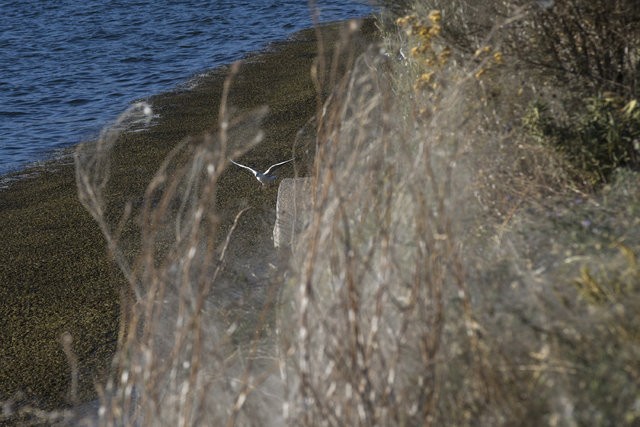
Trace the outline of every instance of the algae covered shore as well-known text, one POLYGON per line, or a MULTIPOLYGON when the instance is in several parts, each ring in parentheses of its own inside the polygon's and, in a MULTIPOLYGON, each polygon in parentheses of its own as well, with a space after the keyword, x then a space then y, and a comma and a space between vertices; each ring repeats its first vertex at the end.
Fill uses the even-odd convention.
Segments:
MULTIPOLYGON (((11 402, 14 408, 26 405, 49 409, 72 403, 70 393, 72 364, 77 368, 79 382, 75 401, 82 402, 96 398, 96 384, 102 381, 116 349, 121 311, 120 302, 128 287, 125 279, 109 255, 102 235, 96 223, 78 200, 73 162, 66 158, 22 171, 22 177, 0 192, 0 228, 2 232, 0 281, 0 402, 11 402), (62 336, 72 336, 71 357, 63 351, 62 336)), ((257 167, 263 167, 291 157, 295 135, 314 115, 318 106, 318 94, 309 71, 318 53, 317 35, 321 32, 326 56, 330 56, 344 26, 338 22, 298 33, 290 39, 246 58, 231 86, 228 104, 240 113, 265 105, 270 108, 262 124, 265 135, 263 142, 243 156, 242 160, 257 167)), ((215 129, 223 84, 229 67, 222 67, 202 78, 194 88, 157 95, 148 99, 158 119, 145 131, 123 134, 113 155, 108 201, 116 217, 126 203, 139 204, 147 185, 164 158, 177 143, 188 137, 195 140, 215 129)), ((270 238, 270 219, 275 205, 275 190, 263 191, 246 171, 229 168, 219 180, 217 203, 224 231, 240 207, 251 206, 236 233, 235 256, 250 256, 250 243, 270 238)), ((365 19, 350 52, 361 50, 375 37, 375 26, 365 19)), ((283 175, 305 174, 302 162, 299 168, 282 168, 283 175)), ((135 242, 135 227, 123 233, 135 242)))

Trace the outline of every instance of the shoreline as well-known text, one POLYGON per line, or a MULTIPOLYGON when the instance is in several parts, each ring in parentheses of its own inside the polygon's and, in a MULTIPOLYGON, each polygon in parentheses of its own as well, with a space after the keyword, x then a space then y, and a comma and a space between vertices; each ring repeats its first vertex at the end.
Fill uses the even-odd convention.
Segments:
MULTIPOLYGON (((100 131, 107 127, 117 119, 117 115, 106 122, 103 127, 98 130, 93 138, 80 140, 76 142, 46 149, 35 159, 18 166, 9 168, 0 174, 0 193, 9 188, 15 182, 39 173, 47 173, 49 168, 54 168, 68 163, 73 165, 73 158, 76 148, 80 145, 94 141, 99 135, 100 131)), ((260 49, 245 54, 237 60, 212 67, 208 69, 197 71, 187 77, 173 88, 157 93, 153 93, 141 98, 131 100, 130 105, 159 97, 171 96, 176 93, 187 93, 198 88, 203 82, 207 82, 211 75, 228 70, 233 62, 249 63, 256 57, 263 55, 276 54, 281 47, 291 43, 295 43, 297 39, 311 32, 314 28, 307 28, 289 34, 286 38, 270 41, 260 49)), ((329 21, 320 23, 320 27, 332 27, 349 20, 342 21, 329 21)), ((350 19, 350 20, 363 21, 370 19, 371 15, 367 15, 350 19)))
MULTIPOLYGON (((95 222, 78 201, 75 180, 75 167, 68 157, 60 159, 22 169, 19 173, 31 175, 12 182, 8 188, 0 189, 0 225, 5 234, 0 256, 7 261, 0 268, 0 318, 7 319, 0 336, 3 347, 0 353, 0 400, 52 409, 69 404, 70 369, 60 341, 63 334, 69 332, 73 338, 72 348, 78 359, 79 386, 77 402, 95 400, 95 383, 100 383, 108 371, 117 341, 119 326, 121 292, 129 287, 107 252, 105 241, 95 222)), ((317 111, 317 96, 309 71, 317 52, 315 28, 299 31, 285 40, 271 43, 264 49, 245 57, 231 88, 230 104, 240 112, 249 111, 261 105, 269 105, 269 112, 262 124, 266 139, 242 158, 259 165, 290 155, 295 135, 317 111)), ((229 65, 211 70, 193 87, 150 96, 149 100, 159 119, 146 131, 123 134, 112 157, 113 170, 109 186, 110 213, 116 215, 128 203, 139 199, 160 163, 175 144, 187 137, 200 137, 215 127, 221 90, 229 65)), ((217 204, 222 213, 222 231, 239 206, 249 203, 257 207, 242 227, 233 252, 237 256, 246 253, 247 246, 261 233, 272 231, 264 224, 272 214, 270 206, 275 204, 275 191, 262 191, 245 171, 229 169, 221 176, 217 204)), ((320 25, 326 44, 326 52, 331 53, 345 21, 320 25)), ((369 18, 364 20, 354 49, 360 51, 374 38, 375 26, 369 18)), ((132 223, 124 234, 134 242, 137 231, 132 223)))

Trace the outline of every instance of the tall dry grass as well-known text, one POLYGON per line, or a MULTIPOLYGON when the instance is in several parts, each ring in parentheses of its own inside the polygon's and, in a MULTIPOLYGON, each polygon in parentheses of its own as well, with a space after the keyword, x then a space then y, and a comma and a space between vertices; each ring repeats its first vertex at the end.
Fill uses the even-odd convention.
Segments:
MULTIPOLYGON (((637 175, 624 173, 606 195, 588 195, 571 183, 560 156, 520 135, 517 118, 526 103, 513 96, 522 83, 492 55, 457 48, 435 33, 429 40, 436 55, 451 51, 435 68, 405 54, 420 41, 398 29, 386 33, 384 50, 377 46, 355 60, 350 73, 340 79, 321 58, 313 71, 320 91, 332 90, 328 102, 318 104, 311 192, 311 223, 285 256, 289 260, 274 292, 264 292, 258 323, 275 318, 276 333, 245 329, 238 335, 239 324, 223 317, 220 302, 232 295, 235 283, 219 274, 234 227, 221 239, 213 199, 229 154, 248 149, 237 139, 260 141, 259 112, 233 119, 222 102, 218 134, 206 136, 200 145, 182 144, 149 184, 142 213, 141 250, 133 260, 121 251, 118 224, 105 219, 104 181, 108 178, 108 154, 117 133, 106 132, 95 149, 77 154, 81 198, 100 225, 133 290, 131 303, 123 308, 123 325, 112 380, 101 390, 100 425, 290 425, 294 426, 381 425, 606 425, 637 422, 638 369, 637 294, 638 273, 632 240, 638 236, 637 201, 612 221, 603 214, 626 197, 637 199, 637 175), (601 250, 604 242, 618 244, 610 250, 601 250), (610 234, 595 231, 606 223, 610 234)), ((483 41, 498 46, 503 25, 520 19, 519 11, 485 33, 483 41)), ((444 18, 418 16, 432 27, 444 18)), ((524 97, 535 91, 529 86, 523 89, 524 97)))
POLYGON ((529 101, 548 89, 546 80, 526 80, 541 70, 523 71, 523 63, 499 49, 510 41, 512 28, 531 18, 531 10, 514 7, 504 16, 486 16, 489 26, 468 27, 475 42, 462 48, 443 32, 442 21, 450 16, 418 3, 415 15, 402 20, 385 35, 387 56, 373 50, 358 60, 349 79, 342 82, 332 103, 319 112, 311 224, 293 252, 292 275, 285 285, 279 327, 287 392, 285 415, 291 425, 632 425, 638 420, 637 319, 633 319, 638 301, 637 235, 638 191, 630 189, 640 182, 637 173, 622 170, 606 193, 589 193, 572 179, 571 167, 554 148, 536 143, 524 131, 521 121, 529 101), (617 211, 616 220, 604 220, 610 211, 617 211))
POLYGON ((472 245, 478 216, 483 216, 478 200, 479 155, 483 156, 505 137, 498 135, 481 148, 476 143, 486 117, 481 103, 474 99, 482 91, 474 77, 474 68, 453 64, 441 67, 432 81, 440 83, 431 91, 415 91, 413 84, 422 71, 373 50, 357 60, 352 74, 338 86, 334 100, 320 113, 312 196, 313 210, 309 228, 293 252, 292 275, 284 287, 279 329, 283 353, 288 356, 283 363, 287 390, 285 413, 290 425, 429 425, 501 422, 507 413, 516 415, 522 410, 507 385, 515 379, 501 368, 505 358, 487 340, 485 327, 474 303, 478 292, 469 276, 473 259, 467 251, 480 249, 472 245))
MULTIPOLYGON (((220 236, 220 216, 215 207, 217 183, 228 163, 228 158, 237 156, 261 141, 264 136, 258 125, 267 110, 263 109, 232 118, 227 108, 227 95, 237 67, 233 67, 225 86, 217 133, 205 135, 201 141, 186 140, 178 144, 148 185, 140 212, 136 212, 140 241, 133 244, 122 240, 122 227, 130 222, 135 207, 128 203, 119 219, 107 214, 109 209, 105 192, 110 174, 109 157, 123 129, 120 124, 150 113, 150 107, 143 104, 135 105, 121 117, 116 125, 103 133, 96 146, 82 146, 76 154, 77 178, 81 200, 99 224, 107 240, 109 248, 129 282, 131 289, 123 293, 123 309, 117 355, 113 363, 113 375, 105 386, 99 388, 100 400, 99 425, 266 425, 246 415, 275 399, 268 394, 254 392, 270 382, 269 373, 275 366, 267 351, 269 346, 246 331, 242 345, 236 344, 239 322, 229 320, 227 306, 242 294, 239 284, 231 283, 222 270, 227 267, 226 252, 238 221, 247 209, 239 210, 233 225, 225 236, 220 236)), ((274 297, 262 289, 261 302, 266 308, 274 297)))

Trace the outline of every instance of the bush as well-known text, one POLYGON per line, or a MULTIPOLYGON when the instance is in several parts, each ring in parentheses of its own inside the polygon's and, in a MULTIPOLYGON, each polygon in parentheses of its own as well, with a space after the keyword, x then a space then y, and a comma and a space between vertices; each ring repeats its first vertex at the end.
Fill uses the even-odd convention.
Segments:
MULTIPOLYGON (((573 128, 551 115, 543 104, 532 104, 525 121, 531 135, 548 145, 570 144, 563 153, 611 179, 596 197, 557 184, 563 181, 555 152, 529 144, 516 126, 525 96, 518 98, 503 50, 514 36, 523 37, 542 10, 499 22, 489 12, 456 29, 454 23, 470 20, 468 1, 424 2, 386 34, 386 51, 405 53, 404 57, 381 54, 375 47, 357 59, 350 74, 333 80, 337 87, 316 114, 315 157, 309 194, 312 207, 309 226, 285 255, 291 262, 279 281, 278 296, 263 289, 264 300, 244 309, 260 313, 251 325, 225 321, 218 299, 207 296, 243 286, 237 280, 221 281, 218 272, 225 258, 226 244, 216 250, 211 238, 218 231, 209 203, 226 162, 227 123, 192 152, 192 162, 160 172, 146 195, 161 194, 156 203, 145 204, 142 255, 127 271, 137 295, 116 361, 117 372, 103 392, 101 421, 106 425, 135 422, 256 424, 308 426, 359 425, 557 425, 635 423, 638 419, 638 307, 640 299, 636 261, 640 211, 638 175, 628 170, 604 169, 604 161, 634 162, 633 152, 616 151, 635 142, 638 111, 633 102, 623 105, 589 104, 573 128), (275 317, 276 336, 249 327, 268 323, 275 317), (601 150, 597 143, 605 135, 612 149, 601 150), (179 302, 178 312, 164 302, 168 299, 179 302), (602 250, 613 243, 623 252, 602 250), (594 144, 585 155, 582 145, 594 144)), ((104 209, 100 189, 103 173, 99 159, 78 156, 81 195, 98 220, 104 209)), ((230 138, 259 134, 257 118, 228 128, 230 138)), ((486 2, 497 13, 510 12, 507 2, 486 2)))
MULTIPOLYGON (((593 96, 596 78, 566 65, 575 59, 565 52, 566 70, 533 60, 547 57, 549 45, 536 49, 534 24, 549 13, 564 13, 564 9, 509 9, 507 2, 484 2, 494 14, 468 15, 460 11, 478 6, 465 1, 443 2, 434 1, 417 4, 413 22, 426 22, 431 7, 442 7, 442 29, 437 42, 452 49, 453 66, 433 74, 459 92, 427 89, 410 97, 417 111, 427 108, 437 113, 415 119, 427 127, 416 126, 428 147, 440 147, 434 140, 448 141, 465 138, 459 152, 451 157, 458 163, 455 175, 467 175, 472 194, 458 187, 444 196, 446 206, 460 206, 447 213, 457 232, 450 235, 463 249, 461 268, 478 339, 467 341, 449 332, 463 330, 462 311, 456 312, 455 304, 445 299, 444 331, 439 349, 449 367, 435 366, 437 380, 426 384, 442 393, 433 405, 434 424, 477 425, 507 424, 552 425, 632 425, 638 421, 638 376, 633 362, 638 356, 638 322, 628 316, 636 311, 640 298, 635 255, 638 251, 638 174, 629 169, 637 168, 637 107, 627 87, 624 95, 593 96), (592 194, 564 179, 559 167, 581 180, 586 174, 598 186, 592 194), (558 84, 570 80, 582 89, 576 94, 558 84), (477 209, 472 220, 460 214, 463 205, 466 210, 477 209), (508 75, 517 74, 524 83, 513 85, 508 75), (451 113, 464 117, 453 128, 451 113), (516 40, 523 40, 522 52, 515 52, 516 40), (495 209, 499 215, 482 215, 495 209), (575 109, 574 99, 583 99, 575 109), (526 59, 528 48, 534 55, 526 59), (473 377, 479 367, 483 373, 473 377)), ((418 56, 405 63, 411 71, 395 74, 399 86, 420 77, 425 67, 418 56)), ((406 49, 421 42, 399 31, 398 44, 406 49)), ((428 246, 431 253, 438 254, 437 246, 428 246)), ((444 281, 443 288, 449 290, 450 282, 444 281)), ((554 37, 564 37, 560 30, 554 37)))
POLYGON ((511 56, 516 57, 528 68, 534 68, 557 79, 556 84, 568 85, 581 92, 593 93, 604 90, 629 98, 638 97, 640 73, 640 4, 634 0, 548 0, 535 2, 519 0, 487 0, 480 3, 467 0, 430 0, 415 5, 415 10, 425 15, 425 10, 440 10, 445 20, 443 36, 458 49, 470 53, 482 47, 488 35, 500 27, 502 49, 511 56))
POLYGON ((626 97, 638 97, 640 70, 640 4, 634 0, 563 0, 559 1, 538 2, 538 4, 547 3, 548 7, 534 6, 531 10, 530 15, 513 29, 511 47, 514 52, 519 52, 522 61, 533 66, 542 67, 549 72, 557 74, 566 82, 577 88, 593 93, 597 91, 611 91, 626 97))
POLYGON ((545 104, 533 102, 523 120, 524 126, 532 136, 542 143, 549 144, 560 150, 577 170, 585 173, 591 184, 600 184, 608 181, 615 170, 621 167, 640 168, 640 111, 637 107, 637 101, 633 100, 625 104, 618 98, 593 97, 585 100, 583 110, 573 114, 566 120, 554 118, 545 104))

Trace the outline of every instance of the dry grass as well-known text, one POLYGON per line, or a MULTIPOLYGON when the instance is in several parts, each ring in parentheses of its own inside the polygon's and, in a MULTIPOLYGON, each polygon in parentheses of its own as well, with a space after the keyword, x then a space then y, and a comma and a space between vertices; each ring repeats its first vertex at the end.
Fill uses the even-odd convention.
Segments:
POLYGON ((412 33, 387 34, 387 51, 405 53, 391 59, 373 52, 359 59, 352 75, 335 92, 344 94, 319 113, 312 223, 293 254, 293 275, 285 285, 280 327, 287 392, 285 414, 291 425, 604 425, 637 422, 637 319, 631 321, 638 301, 637 237, 638 174, 623 170, 605 194, 588 192, 572 179, 570 168, 559 153, 528 138, 519 119, 539 87, 512 77, 522 64, 500 52, 500 39, 510 27, 529 17, 525 9, 514 9, 475 40, 488 49, 459 49, 440 33, 440 14, 431 13, 423 4, 408 22, 412 33), (615 221, 605 220, 606 213, 620 209, 615 221))
MULTIPOLYGON (((220 274, 235 226, 221 239, 213 199, 228 156, 250 148, 239 144, 239 139, 260 142, 259 112, 233 120, 223 100, 217 134, 206 136, 200 145, 182 145, 157 174, 147 190, 141 221, 141 254, 132 260, 121 252, 118 225, 107 223, 101 189, 108 175, 107 160, 112 134, 106 132, 96 150, 78 154, 78 180, 83 201, 103 228, 111 250, 129 279, 134 296, 123 312, 124 324, 112 379, 101 392, 100 425, 290 425, 294 426, 383 425, 533 425, 632 424, 638 420, 638 276, 638 174, 621 171, 614 183, 601 193, 587 194, 568 177, 562 158, 520 133, 518 118, 535 88, 511 77, 514 68, 502 68, 498 48, 502 29, 524 17, 518 9, 485 32, 483 43, 493 50, 460 49, 436 32, 429 36, 430 48, 406 59, 386 56, 375 46, 354 61, 351 73, 340 79, 329 63, 318 61, 313 71, 320 92, 334 90, 327 103, 317 105, 311 222, 288 256, 291 262, 276 291, 263 289, 256 322, 247 326, 225 316, 222 301, 232 297, 235 284, 220 274), (424 64, 422 54, 441 55, 445 48, 452 52, 444 62, 424 64), (278 334, 256 325, 269 325, 274 316, 278 334)), ((399 31, 386 34, 386 52, 396 52, 426 42, 399 31)), ((418 27, 440 25, 438 18, 418 9, 418 27)))
MULTIPOLYGON (((216 134, 208 134, 199 142, 187 140, 177 146, 148 185, 139 217, 141 242, 139 251, 129 254, 125 250, 130 244, 121 241, 121 225, 128 222, 133 208, 128 204, 119 220, 111 224, 108 217, 104 191, 109 175, 109 154, 121 131, 120 123, 150 112, 147 105, 136 105, 122 116, 116 125, 104 133, 96 146, 80 148, 76 156, 80 199, 103 229, 110 250, 130 283, 129 304, 124 303, 118 353, 114 363, 114 375, 100 392, 100 425, 218 425, 251 424, 244 414, 247 407, 264 405, 274 398, 266 394, 245 401, 254 390, 269 383, 269 369, 274 369, 276 363, 266 355, 268 348, 259 338, 261 332, 243 332, 241 345, 237 345, 237 331, 242 325, 228 314, 227 306, 242 293, 240 284, 230 283, 223 273, 226 263, 226 251, 237 224, 246 209, 239 211, 226 237, 219 235, 219 216, 215 209, 217 183, 231 156, 236 157, 261 141, 264 133, 258 128, 265 109, 232 118, 226 104, 228 91, 238 67, 233 67, 225 85, 216 134)), ((263 314, 257 318, 263 323, 275 296, 262 289, 263 314)))

